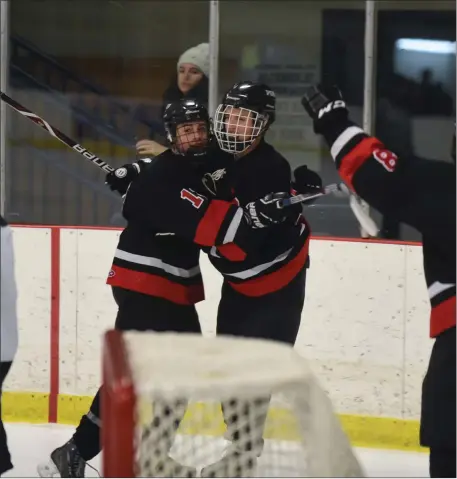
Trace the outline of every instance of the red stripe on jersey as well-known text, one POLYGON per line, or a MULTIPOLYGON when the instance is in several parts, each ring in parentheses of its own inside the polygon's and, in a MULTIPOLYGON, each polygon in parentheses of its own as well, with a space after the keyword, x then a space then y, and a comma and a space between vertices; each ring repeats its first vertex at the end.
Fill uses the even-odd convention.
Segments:
POLYGON ((304 266, 308 257, 309 243, 309 236, 302 248, 294 258, 279 269, 273 272, 261 277, 239 283, 229 282, 233 289, 247 296, 257 297, 272 293, 281 289, 291 282, 304 266))
POLYGON ((106 284, 118 287, 156 297, 160 297, 175 303, 183 305, 192 305, 205 299, 204 292, 203 283, 186 286, 179 284, 157 275, 143 272, 139 272, 114 265, 113 264, 106 284))
POLYGON ((339 168, 340 175, 347 185, 353 190, 354 190, 352 182, 353 177, 357 171, 372 155, 375 148, 383 146, 379 139, 373 137, 365 138, 346 155, 342 159, 339 168))
POLYGON ((234 243, 229 243, 217 247, 217 251, 226 258, 231 261, 244 261, 247 255, 245 251, 244 251, 238 246, 234 243))
POLYGON ((432 338, 436 337, 443 332, 452 327, 456 326, 456 297, 454 296, 444 301, 432 308, 430 322, 430 335, 432 338))
POLYGON ((220 200, 211 200, 207 209, 203 217, 200 221, 198 225, 194 239, 195 243, 205 246, 214 246, 218 234, 221 226, 228 212, 233 206, 228 202, 220 200))

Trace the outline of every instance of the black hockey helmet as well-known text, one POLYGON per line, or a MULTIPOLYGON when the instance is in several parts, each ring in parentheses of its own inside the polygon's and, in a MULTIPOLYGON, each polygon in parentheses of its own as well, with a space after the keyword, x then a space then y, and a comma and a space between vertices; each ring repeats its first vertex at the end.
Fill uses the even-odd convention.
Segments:
POLYGON ((259 136, 263 135, 275 120, 276 97, 274 91, 264 84, 248 81, 243 81, 236 84, 227 91, 216 111, 214 122, 214 133, 221 149, 232 154, 241 153, 247 149, 259 136))
POLYGON ((167 139, 173 152, 176 154, 198 158, 204 156, 207 152, 211 134, 211 129, 210 118, 206 107, 201 103, 194 99, 183 99, 183 100, 166 105, 163 116, 164 127, 166 132, 167 139), (181 125, 184 129, 180 130, 181 125))

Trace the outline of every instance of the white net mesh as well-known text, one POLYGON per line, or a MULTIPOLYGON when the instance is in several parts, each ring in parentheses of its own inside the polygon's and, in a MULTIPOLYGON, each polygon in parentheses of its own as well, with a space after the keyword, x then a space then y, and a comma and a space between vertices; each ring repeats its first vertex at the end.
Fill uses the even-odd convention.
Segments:
POLYGON ((138 477, 362 477, 363 473, 332 409, 330 401, 308 368, 307 362, 288 346, 265 341, 223 337, 207 339, 195 335, 142 333, 129 332, 124 334, 137 399, 135 465, 138 477))

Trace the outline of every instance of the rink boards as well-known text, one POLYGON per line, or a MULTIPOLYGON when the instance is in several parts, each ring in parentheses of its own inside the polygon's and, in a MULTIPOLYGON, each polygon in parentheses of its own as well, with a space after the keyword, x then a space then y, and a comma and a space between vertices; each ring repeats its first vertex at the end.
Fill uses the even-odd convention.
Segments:
MULTIPOLYGON (((346 430, 355 445, 404 449, 418 449, 418 420, 420 409, 420 389, 432 344, 428 336, 429 305, 422 269, 421 245, 413 244, 349 241, 326 239, 312 239, 310 249, 311 267, 308 273, 305 308, 296 348, 309 361, 321 384, 329 394, 346 430)), ((105 283, 119 234, 117 229, 79 229, 56 227, 15 227, 16 271, 19 291, 20 349, 8 379, 4 405, 5 418, 11 421, 76 423, 87 408, 99 384, 101 333, 113 325, 116 310, 110 289, 105 283)), ((197 305, 204 334, 214 334, 216 310, 220 295, 221 278, 202 254, 201 260, 207 300, 197 305)), ((273 438, 294 439, 281 419, 288 413, 280 408, 270 410, 267 436, 273 438)), ((208 434, 219 434, 223 426, 220 412, 205 411, 213 416, 208 434)), ((188 418, 191 423, 192 409, 188 418)))

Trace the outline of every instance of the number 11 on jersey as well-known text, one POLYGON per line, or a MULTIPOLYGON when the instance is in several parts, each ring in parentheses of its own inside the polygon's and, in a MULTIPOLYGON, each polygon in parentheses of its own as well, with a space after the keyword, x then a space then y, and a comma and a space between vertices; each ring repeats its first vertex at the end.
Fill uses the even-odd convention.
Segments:
POLYGON ((204 202, 204 198, 191 191, 187 189, 182 189, 180 195, 182 200, 183 199, 188 201, 197 209, 199 209, 203 203, 204 202))

